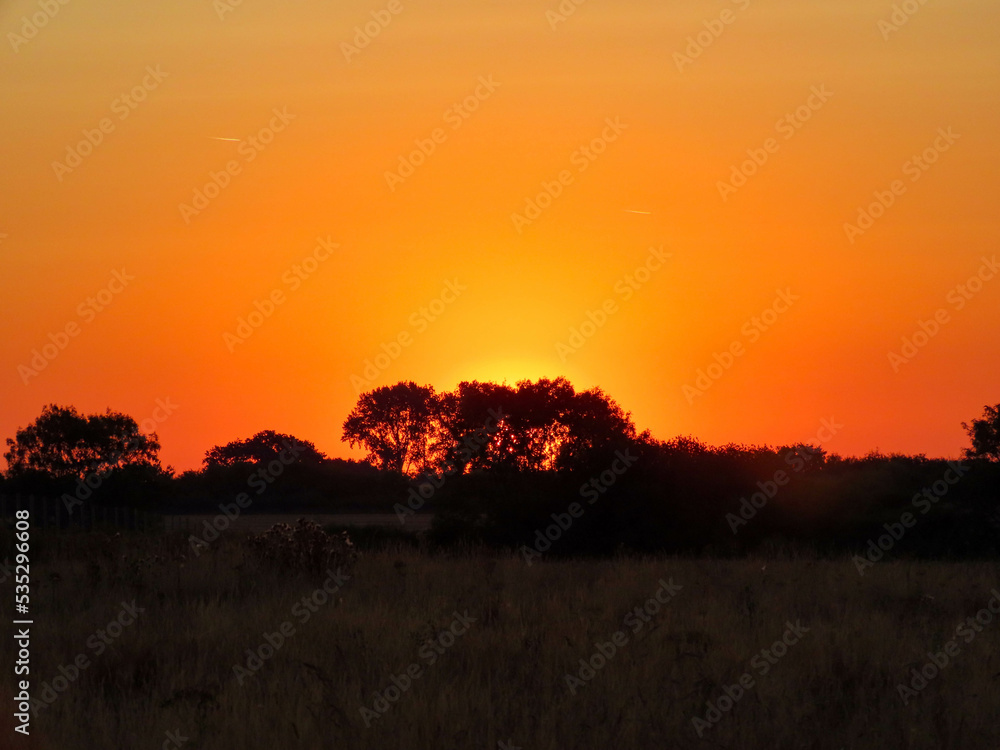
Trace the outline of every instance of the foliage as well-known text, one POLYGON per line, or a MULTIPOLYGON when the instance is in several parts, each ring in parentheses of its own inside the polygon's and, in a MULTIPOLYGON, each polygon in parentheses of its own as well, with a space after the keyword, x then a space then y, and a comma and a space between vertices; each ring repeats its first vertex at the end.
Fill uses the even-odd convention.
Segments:
POLYGON ((475 470, 527 472, 572 470, 629 445, 637 437, 629 415, 598 388, 578 393, 565 378, 520 381, 515 387, 475 381, 460 383, 453 392, 436 395, 431 387, 406 382, 364 393, 345 422, 343 439, 353 445, 363 445, 369 452, 368 459, 383 469, 411 474, 454 467, 461 473, 475 470))
POLYGON ((995 461, 1000 461, 1000 404, 991 406, 985 406, 982 419, 973 419, 971 424, 962 423, 963 428, 967 431, 973 446, 965 451, 968 458, 985 458, 995 461))
POLYGON ((360 445, 368 450, 367 460, 384 470, 400 473, 411 473, 428 469, 430 461, 431 428, 436 408, 436 397, 431 386, 419 386, 411 381, 390 386, 383 386, 363 394, 343 424, 343 439, 353 447, 360 445))
MULTIPOLYGON (((66 536, 60 547, 40 545, 32 561, 34 619, 44 625, 44 647, 32 651, 32 699, 40 700, 48 684, 62 688, 78 653, 87 663, 32 723, 32 736, 43 733, 49 750, 157 747, 178 727, 192 749, 345 747, 356 750, 511 747, 637 750, 658 747, 917 749, 1000 748, 1000 725, 987 707, 1000 701, 993 624, 958 638, 960 652, 905 705, 897 691, 956 635, 956 627, 988 604, 998 576, 995 563, 883 562, 860 578, 848 556, 826 560, 807 555, 734 560, 646 557, 525 563, 519 555, 427 555, 404 549, 360 557, 338 598, 308 613, 300 604, 318 585, 306 576, 264 572, 250 577, 241 566, 241 547, 219 539, 208 554, 177 560, 189 549, 183 536, 128 536, 115 547, 115 565, 127 571, 137 559, 158 561, 143 572, 143 586, 107 573, 91 577, 90 566, 108 567, 101 535, 66 536), (127 600, 144 609, 99 655, 90 645, 127 600), (444 650, 427 645, 449 627, 456 610, 477 619, 444 650), (368 728, 358 710, 388 690, 400 697, 368 728), (675 599, 657 611, 648 608, 663 579, 683 586, 675 599), (727 707, 699 740, 691 719, 706 716, 708 704, 727 707), (796 643, 776 646, 790 620, 809 629, 796 643), (581 659, 600 666, 584 674, 587 683, 571 693, 565 675, 581 675, 581 659), (744 673, 754 679, 739 700, 724 701, 744 673), (406 691, 395 692, 411 662, 422 668, 406 691), (250 662, 256 670, 240 681, 233 670, 250 662), (609 658, 591 660, 598 643, 609 658), (617 647, 608 642, 621 630, 626 638, 617 647), (645 606, 642 620, 624 617, 645 606)), ((17 658, 14 639, 6 638, 0 658, 12 666, 17 658)), ((0 697, 12 705, 16 688, 3 681, 0 697)))
POLYGON ((44 408, 40 416, 26 428, 17 429, 15 438, 6 440, 8 450, 4 455, 8 463, 8 477, 12 478, 41 472, 57 479, 83 479, 92 474, 106 476, 115 470, 128 466, 146 467, 156 473, 162 471, 158 457, 160 446, 156 433, 143 434, 132 417, 109 409, 103 414, 82 415, 74 408, 50 404, 44 408))
POLYGON ((250 555, 258 561, 273 565, 283 571, 302 572, 322 577, 339 568, 349 568, 357 558, 357 553, 347 532, 327 533, 317 523, 300 518, 295 526, 279 522, 263 534, 252 536, 248 541, 250 555))
POLYGON ((293 447, 297 454, 296 460, 305 463, 321 464, 329 459, 310 442, 298 439, 290 435, 269 430, 265 430, 257 433, 248 439, 233 441, 223 446, 215 446, 207 451, 203 460, 204 466, 231 466, 242 463, 265 464, 277 459, 284 452, 293 447))

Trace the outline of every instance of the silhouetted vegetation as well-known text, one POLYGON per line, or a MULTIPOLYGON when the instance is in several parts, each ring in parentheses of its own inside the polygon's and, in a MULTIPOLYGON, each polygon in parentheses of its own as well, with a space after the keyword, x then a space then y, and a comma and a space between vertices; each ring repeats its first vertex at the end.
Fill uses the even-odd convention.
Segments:
POLYGON ((156 433, 143 433, 132 417, 109 409, 103 414, 82 415, 74 408, 52 404, 45 407, 39 417, 27 427, 17 430, 15 437, 6 439, 8 468, 0 491, 58 497, 63 496, 69 508, 90 500, 107 505, 154 505, 164 500, 172 472, 162 467, 158 456, 160 447, 156 433))
POLYGON ((5 439, 9 450, 3 455, 8 463, 7 478, 25 477, 36 474, 56 479, 82 479, 91 474, 107 475, 117 469, 132 466, 140 466, 156 470, 160 469, 158 454, 160 447, 156 434, 142 434, 134 419, 124 414, 109 410, 104 414, 81 415, 74 407, 61 407, 54 404, 45 407, 39 417, 30 426, 18 430, 15 437, 5 439))
POLYGON ((973 446, 965 451, 968 458, 986 458, 996 461, 1000 461, 1000 404, 992 406, 985 406, 982 419, 974 419, 971 424, 962 423, 963 427, 968 433, 973 446))
POLYGON ((280 458, 281 453, 291 448, 295 448, 297 461, 301 463, 322 464, 329 459, 310 442, 298 439, 286 434, 278 433, 271 430, 264 430, 245 440, 233 441, 224 446, 216 446, 207 451, 203 461, 206 466, 231 466, 243 463, 266 463, 280 458))
MULTIPOLYGON (((343 570, 345 583, 313 612, 301 604, 322 585, 308 565, 279 563, 250 538, 227 534, 196 557, 182 534, 125 533, 52 538, 37 532, 31 570, 40 582, 32 607, 40 645, 32 659, 32 738, 47 737, 46 749, 160 748, 167 730, 183 733, 185 749, 280 748, 570 748, 584 750, 671 748, 848 748, 852 750, 997 748, 1000 729, 989 706, 997 706, 996 623, 980 626, 973 616, 990 602, 997 583, 995 563, 893 561, 859 578, 848 559, 822 560, 797 555, 714 560, 663 557, 571 560, 527 567, 518 554, 428 554, 400 546, 367 551, 343 570), (96 636, 125 601, 141 607, 134 624, 120 630, 109 649, 96 636), (936 678, 917 683, 913 675, 960 633, 960 650, 936 678), (431 651, 428 644, 448 627, 455 609, 476 620, 447 650, 431 651), (676 600, 656 611, 648 605, 665 580, 680 587, 676 600), (808 631, 787 650, 771 651, 791 621, 808 631), (390 693, 412 662, 425 667, 404 692, 390 693), (740 701, 723 702, 743 673, 754 678, 740 701), (394 699, 377 719, 360 713, 386 694, 394 699), (715 720, 699 739, 693 718, 715 720), (802 742, 803 728, 822 735, 825 742, 802 742), (69 671, 76 654, 87 656, 84 669, 69 671), (608 643, 619 630, 627 636, 613 652, 608 643), (900 686, 924 688, 901 701, 900 686), (421 653, 440 655, 431 667, 421 653), (138 743, 143 731, 157 742, 138 743), (591 660, 600 647, 607 661, 591 660)), ((0 657, 13 666, 17 654, 14 637, 0 645, 0 657)), ((0 547, 12 549, 13 533, 0 526, 0 547)), ((0 693, 10 706, 16 689, 4 681, 0 693)))
POLYGON ((246 512, 309 509, 331 513, 364 510, 396 513, 403 534, 410 515, 432 511, 435 523, 426 544, 475 544, 518 551, 525 557, 612 554, 618 552, 741 555, 754 551, 805 547, 817 552, 901 556, 968 557, 997 555, 1000 526, 1000 463, 996 442, 999 404, 966 427, 973 444, 962 461, 873 452, 861 458, 843 458, 814 445, 712 447, 686 435, 663 441, 636 430, 629 414, 598 389, 579 392, 561 378, 506 385, 465 381, 446 394, 409 382, 365 392, 344 423, 343 440, 367 449, 367 461, 330 460, 309 441, 270 430, 206 451, 203 469, 175 475, 159 466, 157 436, 140 434, 132 418, 116 413, 86 416, 53 405, 8 443, 10 466, 0 491, 62 496, 65 502, 129 505, 209 513, 239 497, 246 512))

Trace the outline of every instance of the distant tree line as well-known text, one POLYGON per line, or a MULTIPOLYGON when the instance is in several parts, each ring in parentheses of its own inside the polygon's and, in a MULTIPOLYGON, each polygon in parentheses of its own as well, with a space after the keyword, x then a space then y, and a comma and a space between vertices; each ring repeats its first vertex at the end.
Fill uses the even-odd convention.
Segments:
POLYGON ((663 441, 636 430, 630 415, 599 389, 576 391, 565 378, 505 384, 464 382, 448 393, 407 381, 365 392, 343 422, 342 440, 367 452, 363 461, 329 458, 308 441, 270 430, 206 450, 202 468, 178 474, 160 464, 158 435, 141 431, 133 418, 118 412, 84 415, 69 407, 48 405, 36 420, 6 440, 8 469, 0 481, 2 494, 29 493, 62 498, 67 507, 90 503, 164 509, 210 511, 244 491, 252 497, 254 510, 378 511, 397 513, 401 530, 416 510, 434 512, 433 543, 475 543, 545 555, 611 554, 617 551, 735 554, 800 545, 822 550, 856 552, 893 533, 894 554, 995 557, 1000 548, 1000 405, 985 407, 982 417, 963 425, 972 443, 961 462, 876 452, 860 458, 843 458, 814 445, 712 447, 686 435, 663 441))

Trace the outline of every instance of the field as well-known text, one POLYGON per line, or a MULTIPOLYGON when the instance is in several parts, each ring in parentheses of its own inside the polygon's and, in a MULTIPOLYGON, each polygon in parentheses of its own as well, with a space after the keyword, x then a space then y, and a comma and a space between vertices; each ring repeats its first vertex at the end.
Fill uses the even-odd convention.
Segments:
MULTIPOLYGON (((330 525, 358 527, 367 527, 372 526, 402 529, 398 516, 394 513, 312 513, 304 512, 295 517, 301 516, 325 526, 330 525)), ((287 514, 271 513, 244 513, 231 521, 227 530, 250 533, 260 533, 265 531, 276 523, 283 522, 294 522, 295 518, 287 514)), ((173 529, 180 529, 197 534, 203 529, 206 521, 210 523, 218 515, 217 514, 188 514, 165 516, 165 525, 173 529)), ((430 530, 433 515, 425 513, 415 513, 406 517, 405 529, 414 532, 430 530)))
MULTIPOLYGON (((36 534, 33 546, 32 694, 35 701, 52 699, 32 722, 40 747, 90 749, 182 747, 186 750, 272 747, 406 749, 719 748, 995 748, 1000 746, 1000 627, 989 609, 970 625, 964 621, 986 607, 1000 583, 1000 564, 884 561, 860 575, 850 559, 638 559, 537 561, 529 567, 519 555, 437 554, 401 546, 365 552, 338 577, 280 571, 248 554, 245 537, 228 533, 195 557, 182 535, 36 534), (302 603, 324 584, 333 592, 302 603), (944 667, 927 667, 930 651, 944 667), (913 677, 923 667, 931 679, 913 677)), ((9 727, 9 699, 0 747, 28 747, 9 727)), ((0 615, 13 619, 10 579, 3 584, 0 615)), ((2 662, 14 661, 13 639, 4 638, 2 662)), ((3 689, 9 693, 13 677, 5 667, 3 689)))

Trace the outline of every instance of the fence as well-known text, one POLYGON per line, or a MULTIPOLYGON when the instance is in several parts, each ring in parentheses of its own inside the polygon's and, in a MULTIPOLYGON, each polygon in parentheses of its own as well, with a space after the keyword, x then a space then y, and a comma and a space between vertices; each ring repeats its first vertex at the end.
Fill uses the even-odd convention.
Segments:
POLYGON ((133 530, 160 531, 186 527, 188 520, 134 508, 105 506, 87 502, 70 508, 60 499, 55 498, 17 495, 13 496, 0 495, 0 518, 14 518, 16 510, 29 510, 29 523, 38 528, 49 528, 63 530, 87 530, 104 527, 110 527, 133 530))

